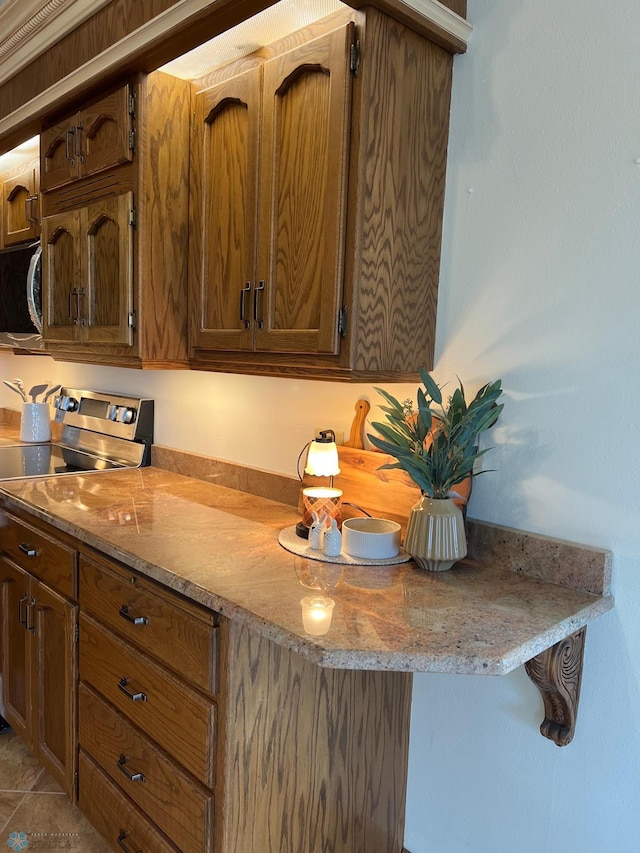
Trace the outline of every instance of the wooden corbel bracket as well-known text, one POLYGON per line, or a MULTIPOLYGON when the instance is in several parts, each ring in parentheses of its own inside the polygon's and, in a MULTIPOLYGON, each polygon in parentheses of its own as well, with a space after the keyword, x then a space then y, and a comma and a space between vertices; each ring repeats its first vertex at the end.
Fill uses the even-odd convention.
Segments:
POLYGON ((581 683, 586 626, 551 647, 525 663, 526 672, 541 693, 544 704, 545 718, 540 727, 541 734, 552 740, 559 746, 566 746, 573 739, 576 723, 581 683))

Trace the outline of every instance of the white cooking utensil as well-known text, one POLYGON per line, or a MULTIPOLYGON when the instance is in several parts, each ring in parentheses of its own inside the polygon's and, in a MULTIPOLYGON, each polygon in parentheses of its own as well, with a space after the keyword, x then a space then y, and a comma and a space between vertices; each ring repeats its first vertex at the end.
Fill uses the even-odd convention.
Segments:
POLYGON ((57 384, 59 385, 52 386, 48 388, 44 397, 44 402, 47 402, 50 396, 52 396, 56 391, 60 390, 61 386, 61 385, 57 384))
POLYGON ((26 398, 23 392, 13 381, 3 380, 3 383, 9 388, 20 396, 24 402, 27 402, 26 398))
POLYGON ((43 384, 35 385, 30 389, 29 394, 32 402, 35 403, 39 395, 46 391, 48 387, 48 382, 43 384))

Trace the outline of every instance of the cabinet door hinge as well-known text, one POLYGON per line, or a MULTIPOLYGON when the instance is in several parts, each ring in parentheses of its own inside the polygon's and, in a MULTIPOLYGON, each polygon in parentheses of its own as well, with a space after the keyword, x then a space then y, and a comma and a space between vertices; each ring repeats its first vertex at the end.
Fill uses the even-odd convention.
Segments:
POLYGON ((136 133, 133 129, 129 131, 129 149, 133 151, 135 151, 136 143, 136 133))
POLYGON ((356 77, 358 76, 360 64, 360 43, 358 39, 351 45, 350 52, 350 70, 352 74, 356 77))
POLYGON ((130 92, 129 97, 129 115, 135 116, 136 112, 136 95, 132 92, 130 92))
POLYGON ((338 316, 338 333, 341 337, 345 337, 347 332, 347 309, 344 305, 340 310, 338 316))
POLYGON ((137 226, 136 225, 136 218, 137 220, 136 212, 135 208, 132 208, 129 212, 129 225, 133 227, 137 226))
POLYGON ((134 310, 133 312, 129 312, 127 316, 128 327, 134 329, 136 328, 136 313, 134 310))
POLYGON ((76 621, 75 628, 75 642, 78 643, 79 639, 79 625, 76 621))

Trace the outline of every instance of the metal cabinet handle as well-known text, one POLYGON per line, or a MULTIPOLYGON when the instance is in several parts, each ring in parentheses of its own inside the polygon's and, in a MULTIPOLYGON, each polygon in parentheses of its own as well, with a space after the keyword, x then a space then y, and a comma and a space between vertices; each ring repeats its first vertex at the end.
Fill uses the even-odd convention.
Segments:
POLYGON ((38 554, 37 550, 31 546, 25 543, 21 543, 18 547, 21 552, 27 556, 31 557, 39 555, 38 554))
POLYGON ((36 600, 32 597, 30 602, 27 605, 25 611, 25 623, 24 623, 26 630, 35 633, 35 624, 33 623, 30 624, 30 614, 33 608, 36 604, 36 600))
MULTIPOLYGON (((121 829, 117 838, 117 842, 119 847, 126 853, 134 853, 125 843, 124 842, 127 837, 126 831, 121 829)), ((139 850, 134 852, 137 853, 143 853, 139 850)))
POLYGON ((83 128, 83 123, 81 122, 78 126, 74 128, 74 154, 78 159, 80 164, 84 164, 85 158, 79 147, 79 135, 83 128))
POLYGON ((147 695, 143 692, 133 692, 127 688, 129 681, 126 677, 122 677, 118 683, 118 687, 131 701, 135 702, 139 701, 146 702, 147 700, 147 695))
POLYGON ((250 327, 250 321, 246 318, 245 307, 245 299, 246 295, 250 292, 251 288, 251 281, 245 283, 245 287, 241 289, 240 294, 240 320, 246 330, 250 327))
POLYGON ((121 754, 117 762, 120 769, 129 780, 133 782, 140 782, 144 783, 146 780, 145 774, 138 772, 133 773, 126 768, 127 757, 123 754, 121 754))
POLYGON ((119 611, 119 615, 126 620, 131 623, 135 625, 148 625, 149 621, 147 617, 141 616, 133 617, 129 612, 128 605, 122 604, 119 611))
POLYGON ((80 287, 82 288, 77 289, 76 295, 77 301, 77 308, 76 315, 78 319, 78 325, 88 325, 88 319, 84 315, 82 311, 80 301, 81 297, 85 297, 87 295, 87 291, 84 287, 80 287))
POLYGON ((26 627, 26 616, 23 615, 23 604, 27 601, 29 597, 28 593, 24 593, 26 594, 19 600, 18 605, 18 613, 19 623, 26 627))
POLYGON ((74 315, 73 304, 74 297, 77 297, 77 288, 73 288, 69 294, 69 319, 72 321, 73 325, 78 325, 78 318, 77 313, 74 315))
POLYGON ((254 321, 258 329, 264 329, 264 322, 259 316, 259 294, 265 291, 265 280, 260 280, 257 286, 254 291, 254 321))
POLYGON ((67 130, 65 136, 65 155, 67 160, 70 161, 71 166, 74 167, 75 165, 75 160, 70 151, 70 136, 73 135, 74 137, 74 150, 75 148, 75 140, 76 128, 72 127, 67 130))

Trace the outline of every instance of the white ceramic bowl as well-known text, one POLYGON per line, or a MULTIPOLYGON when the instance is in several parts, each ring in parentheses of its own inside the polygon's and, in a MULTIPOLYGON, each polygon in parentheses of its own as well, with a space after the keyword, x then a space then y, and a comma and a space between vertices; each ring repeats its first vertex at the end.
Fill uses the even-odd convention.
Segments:
POLYGON ((400 548, 400 537, 401 525, 391 520, 376 518, 358 517, 345 520, 342 525, 342 531, 343 551, 350 556, 363 559, 388 559, 398 555, 400 548))

